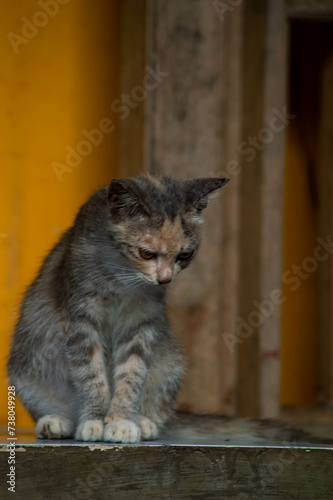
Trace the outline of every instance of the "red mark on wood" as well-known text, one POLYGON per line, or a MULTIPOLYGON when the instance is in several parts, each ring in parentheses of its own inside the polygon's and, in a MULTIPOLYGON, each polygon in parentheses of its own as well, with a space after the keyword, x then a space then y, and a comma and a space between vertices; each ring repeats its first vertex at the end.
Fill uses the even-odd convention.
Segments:
POLYGON ((273 350, 269 351, 264 351, 264 353, 263 353, 265 358, 274 359, 279 359, 280 357, 280 351, 278 350, 273 350))

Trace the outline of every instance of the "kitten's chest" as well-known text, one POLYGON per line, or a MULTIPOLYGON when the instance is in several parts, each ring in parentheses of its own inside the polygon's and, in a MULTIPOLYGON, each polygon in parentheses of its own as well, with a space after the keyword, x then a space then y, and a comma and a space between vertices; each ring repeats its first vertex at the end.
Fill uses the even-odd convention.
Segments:
POLYGON ((162 304, 154 298, 143 293, 138 293, 134 294, 117 294, 106 304, 105 313, 105 329, 114 334, 120 333, 153 317, 162 312, 162 304))

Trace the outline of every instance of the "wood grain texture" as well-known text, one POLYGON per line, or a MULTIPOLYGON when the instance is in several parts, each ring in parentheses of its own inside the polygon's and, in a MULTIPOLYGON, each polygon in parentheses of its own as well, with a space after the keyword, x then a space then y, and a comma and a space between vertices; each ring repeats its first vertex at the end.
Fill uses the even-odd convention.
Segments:
POLYGON ((0 499, 12 498, 37 500, 52 499, 107 499, 112 498, 128 500, 145 499, 180 499, 287 500, 328 500, 332 498, 333 480, 331 472, 333 464, 333 424, 326 425, 324 433, 322 424, 303 430, 305 424, 287 424, 277 421, 262 421, 182 414, 178 414, 163 431, 159 439, 153 442, 145 442, 135 445, 116 445, 104 443, 81 443, 70 440, 37 441, 33 436, 21 436, 17 432, 16 451, 16 494, 9 492, 6 486, 8 463, 7 435, 0 435, 0 469, 3 474, 0 485, 0 499))
POLYGON ((239 306, 238 302, 239 280, 239 241, 240 175, 238 146, 241 141, 241 96, 242 88, 241 55, 242 33, 242 7, 237 7, 224 25, 224 39, 223 43, 225 67, 224 75, 223 112, 225 119, 225 131, 223 139, 225 158, 218 175, 232 178, 222 197, 223 228, 221 246, 223 257, 219 270, 220 285, 219 290, 219 320, 220 324, 219 349, 219 356, 221 360, 219 374, 221 382, 220 391, 220 410, 223 415, 235 415, 237 408, 237 375, 239 367, 237 357, 237 345, 232 346, 226 342, 226 337, 235 333, 239 306))
POLYGON ((238 411, 241 416, 248 415, 256 418, 259 414, 259 384, 260 370, 259 347, 259 326, 257 321, 252 321, 252 313, 258 314, 253 302, 260 300, 261 292, 260 272, 261 268, 261 230, 263 213, 261 200, 262 178, 262 157, 261 152, 250 146, 249 138, 258 136, 258 132, 262 127, 265 59, 267 20, 267 1, 252 0, 244 4, 243 23, 242 65, 242 126, 241 135, 243 140, 240 146, 241 165, 242 169, 240 191, 240 263, 239 314, 244 326, 239 328, 239 338, 243 341, 239 344, 238 359, 239 368, 238 379, 238 411))
POLYGON ((145 108, 143 102, 135 99, 136 94, 135 89, 143 84, 145 74, 146 52, 146 26, 145 22, 146 10, 146 4, 145 0, 123 0, 121 3, 120 14, 120 49, 121 53, 120 58, 120 77, 119 86, 121 90, 120 95, 130 95, 131 106, 129 109, 129 114, 123 119, 123 113, 117 116, 118 120, 118 158, 120 170, 120 176, 127 177, 139 175, 143 171, 144 165, 144 112, 145 108))
MULTIPOLYGON (((65 446, 21 445, 17 452, 17 479, 15 496, 2 486, 1 491, 1 499, 8 499, 12 498, 37 500, 52 499, 70 500, 77 499, 105 499, 116 498, 120 500, 145 499, 149 500, 172 499, 193 499, 246 500, 263 498, 267 500, 331 500, 333 489, 333 481, 331 473, 333 462, 332 450, 299 448, 235 447, 171 446, 65 446)), ((6 470, 8 453, 0 450, 0 466, 2 471, 6 470)))
POLYGON ((284 3, 270 0, 268 6, 263 105, 263 119, 262 136, 265 140, 262 158, 261 207, 262 211, 260 248, 260 302, 267 305, 267 312, 259 333, 260 380, 259 393, 259 414, 261 418, 275 417, 279 414, 280 400, 281 326, 281 303, 274 303, 272 298, 282 294, 281 289, 282 256, 283 248, 283 214, 285 171, 285 133, 290 121, 281 125, 277 128, 271 124, 277 110, 282 112, 287 109, 286 83, 287 77, 287 24, 284 3))
MULTIPOLYGON (((154 173, 188 177, 217 176, 222 167, 225 153, 223 140, 226 123, 223 116, 224 88, 223 25, 213 8, 200 0, 178 2, 162 0, 148 2, 147 40, 147 64, 152 67, 158 67, 169 74, 156 90, 147 96, 145 133, 146 137, 146 169, 154 173)), ((222 360, 219 347, 221 334, 219 290, 221 285, 219 273, 223 262, 222 237, 223 233, 223 208, 221 198, 205 211, 205 223, 200 252, 190 269, 182 274, 170 293, 170 316, 188 357, 188 370, 179 398, 180 408, 201 413, 224 411, 220 396, 225 383, 219 376, 222 360)))
MULTIPOLYGON (((332 52, 326 63, 322 80, 321 116, 320 131, 320 143, 319 194, 321 202, 319 208, 319 233, 325 241, 328 235, 332 235, 333 219, 333 173, 332 169, 333 153, 333 146, 332 142, 333 132, 333 121, 332 123, 333 109, 332 89, 333 81, 333 55, 332 52)), ((319 277, 318 290, 319 295, 318 308, 318 325, 317 334, 319 345, 317 362, 319 383, 322 390, 322 399, 332 407, 333 405, 333 316, 332 309, 333 287, 333 266, 332 257, 319 263, 318 270, 319 277)))

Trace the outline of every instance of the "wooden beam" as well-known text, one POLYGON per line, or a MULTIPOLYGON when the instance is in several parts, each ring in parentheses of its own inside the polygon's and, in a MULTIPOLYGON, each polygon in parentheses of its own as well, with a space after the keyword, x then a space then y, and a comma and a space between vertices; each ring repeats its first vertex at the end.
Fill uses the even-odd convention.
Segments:
MULTIPOLYGON (((212 5, 200 0, 148 0, 147 64, 168 74, 158 87, 147 96, 146 147, 146 169, 152 172, 190 178, 216 175, 223 168, 225 155, 223 146, 226 123, 223 113, 225 64, 223 48, 224 26, 212 5)), ((205 211, 205 225, 200 253, 188 271, 182 273, 170 294, 170 315, 189 360, 187 373, 179 399, 180 408, 199 413, 221 412, 221 395, 224 390, 224 382, 221 378, 220 340, 221 336, 219 289, 219 275, 223 261, 222 239, 223 235, 223 212, 221 198, 205 211)))
POLYGON ((238 355, 238 413, 242 416, 258 417, 260 413, 259 394, 260 361, 259 354, 259 334, 258 311, 254 303, 261 299, 261 283, 260 268, 261 264, 262 212, 262 158, 261 151, 250 145, 253 137, 258 142, 258 133, 263 127, 263 103, 266 49, 267 9, 267 1, 252 0, 244 3, 243 20, 242 68, 242 127, 241 131, 242 141, 239 147, 241 168, 242 167, 240 191, 240 253, 239 319, 237 331, 240 341, 238 355))
MULTIPOLYGON (((319 234, 323 241, 332 240, 333 216, 333 173, 332 169, 333 153, 332 137, 333 133, 333 125, 332 121, 333 105, 332 93, 333 83, 333 56, 331 55, 326 62, 322 79, 321 108, 320 139, 319 194, 320 201, 319 208, 319 234)), ((333 404, 333 319, 332 309, 333 289, 333 259, 326 250, 327 257, 318 263, 318 326, 317 330, 318 342, 318 357, 317 361, 320 392, 320 402, 328 403, 332 408, 333 404)))
POLYGON ((20 436, 10 448, 7 436, 0 436, 0 467, 3 474, 1 499, 24 498, 42 500, 46 498, 60 498, 65 500, 94 498, 101 499, 190 499, 194 498, 240 500, 263 498, 267 500, 284 500, 288 498, 307 500, 331 498, 333 457, 332 446, 316 444, 316 440, 299 429, 294 429, 277 422, 259 422, 207 417, 191 417, 183 415, 164 431, 159 441, 134 444, 86 443, 69 440, 36 440, 20 436), (15 456, 15 492, 7 490, 11 485, 9 458, 15 456), (302 444, 304 438, 310 440, 302 444))
POLYGON ((282 281, 283 223, 285 168, 285 140, 286 130, 292 118, 287 118, 287 99, 286 92, 287 70, 287 22, 284 2, 268 1, 266 47, 264 82, 262 127, 260 137, 264 140, 262 154, 261 215, 260 244, 260 301, 262 308, 264 320, 260 328, 259 337, 260 378, 259 387, 259 414, 261 418, 277 417, 280 409, 280 376, 281 354, 281 335, 282 281), (285 115, 284 122, 277 117, 285 115))
MULTIPOLYGON (((118 138, 118 157, 120 176, 129 177, 137 175, 143 172, 144 168, 144 158, 143 154, 144 144, 144 116, 145 108, 141 98, 140 90, 136 93, 135 88, 143 85, 145 73, 146 57, 146 0, 123 0, 121 3, 121 20, 120 41, 121 55, 120 60, 121 64, 120 69, 120 95, 130 95, 131 106, 127 108, 129 113, 117 112, 118 138)), ((119 110, 119 103, 117 107, 119 110)))
POLYGON ((219 320, 221 327, 221 333, 219 337, 219 353, 220 363, 219 376, 221 381, 220 390, 220 413, 226 415, 235 415, 237 408, 237 374, 239 367, 237 361, 238 344, 235 340, 236 319, 238 315, 239 259, 239 219, 240 197, 240 171, 238 147, 241 141, 241 96, 242 88, 241 57, 242 35, 242 6, 238 5, 230 14, 223 26, 224 38, 223 42, 225 67, 224 75, 223 112, 225 119, 225 133, 223 139, 225 154, 225 159, 221 164, 219 175, 231 178, 231 180, 223 194, 222 201, 223 229, 221 247, 221 263, 219 267, 219 320))

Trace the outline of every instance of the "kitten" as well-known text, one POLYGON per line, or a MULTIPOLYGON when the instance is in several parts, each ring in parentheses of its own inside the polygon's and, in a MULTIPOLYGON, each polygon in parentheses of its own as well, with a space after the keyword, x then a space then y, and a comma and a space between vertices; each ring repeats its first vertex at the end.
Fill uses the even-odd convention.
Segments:
POLYGON ((68 230, 46 258, 37 277, 27 290, 14 336, 8 365, 10 380, 21 400, 36 422, 36 435, 40 438, 73 438, 85 441, 136 442, 142 439, 154 439, 170 415, 183 371, 183 358, 180 348, 170 330, 165 311, 165 299, 166 287, 182 269, 186 268, 197 253, 200 238, 201 212, 207 205, 209 195, 226 183, 229 179, 211 178, 188 180, 143 176, 131 179, 114 179, 111 184, 96 191, 80 210, 73 226, 68 230))

